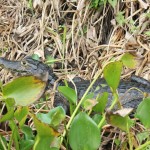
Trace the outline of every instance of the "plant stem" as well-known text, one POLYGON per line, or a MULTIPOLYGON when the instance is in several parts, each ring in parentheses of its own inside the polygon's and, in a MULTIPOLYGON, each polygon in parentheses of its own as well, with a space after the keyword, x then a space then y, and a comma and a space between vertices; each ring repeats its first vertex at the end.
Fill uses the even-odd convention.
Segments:
POLYGON ((133 150, 132 139, 131 141, 131 136, 129 128, 129 125, 127 121, 127 131, 129 144, 129 149, 132 150, 133 150))

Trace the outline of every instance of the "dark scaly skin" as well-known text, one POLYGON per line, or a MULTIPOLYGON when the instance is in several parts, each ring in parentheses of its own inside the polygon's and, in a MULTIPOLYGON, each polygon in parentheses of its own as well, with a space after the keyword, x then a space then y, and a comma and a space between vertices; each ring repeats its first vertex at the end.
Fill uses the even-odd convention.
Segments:
MULTIPOLYGON (((140 77, 134 76, 128 81, 125 81, 121 80, 118 89, 119 96, 122 106, 126 108, 137 108, 137 107, 144 97, 143 93, 150 93, 150 82, 140 77), (132 87, 132 90, 128 90, 131 89, 132 87)), ((12 71, 18 72, 22 74, 34 75, 35 76, 41 77, 47 73, 48 73, 48 88, 53 88, 54 82, 59 78, 53 73, 53 69, 45 64, 39 61, 34 60, 30 58, 26 58, 25 60, 21 61, 11 61, 4 58, 0 58, 0 65, 2 68, 6 68, 11 70, 12 71)), ((94 93, 94 97, 95 99, 98 94, 104 93, 102 92, 107 92, 109 93, 109 97, 107 107, 110 106, 112 98, 112 94, 110 89, 103 78, 99 78, 92 87, 90 91, 90 92, 94 93)), ((74 81, 77 89, 78 99, 82 99, 81 98, 90 84, 90 81, 79 78, 75 80, 74 81)), ((62 105, 65 109, 66 110, 68 109, 68 105, 64 97, 58 92, 56 92, 55 97, 55 106, 62 105)), ((57 85, 57 86, 62 85, 64 85, 62 81, 59 81, 57 85)), ((72 83, 69 82, 69 86, 73 87, 72 83)))

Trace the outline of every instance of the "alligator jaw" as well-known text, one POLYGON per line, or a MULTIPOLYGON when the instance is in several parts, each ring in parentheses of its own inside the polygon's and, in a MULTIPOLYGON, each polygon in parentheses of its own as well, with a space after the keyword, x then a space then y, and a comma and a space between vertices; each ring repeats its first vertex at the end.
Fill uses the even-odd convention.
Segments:
POLYGON ((8 60, 4 58, 0 57, 0 65, 1 67, 9 70, 15 72, 17 72, 22 75, 32 75, 37 77, 41 79, 41 80, 46 82, 48 79, 48 71, 45 65, 42 66, 42 68, 41 70, 39 66, 38 68, 38 64, 41 63, 37 61, 30 58, 25 59, 22 61, 14 61, 8 60))

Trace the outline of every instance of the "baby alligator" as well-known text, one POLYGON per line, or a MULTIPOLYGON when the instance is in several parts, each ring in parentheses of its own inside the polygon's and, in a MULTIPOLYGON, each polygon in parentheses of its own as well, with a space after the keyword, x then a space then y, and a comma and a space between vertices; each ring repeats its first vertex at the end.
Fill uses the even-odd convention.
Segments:
MULTIPOLYGON (((127 81, 121 80, 118 88, 119 98, 123 107, 128 108, 137 108, 138 104, 141 102, 144 97, 145 93, 149 94, 150 92, 150 82, 140 77, 134 76, 133 76, 127 81)), ((0 66, 3 68, 9 69, 13 71, 17 72, 21 74, 32 75, 41 77, 45 75, 46 74, 48 74, 48 88, 53 88, 55 82, 58 78, 53 71, 53 69, 47 65, 41 62, 28 57, 22 61, 11 61, 4 58, 0 58, 0 66)), ((109 94, 108 102, 107 107, 110 106, 112 98, 112 94, 110 89, 106 82, 103 78, 99 78, 94 84, 91 89, 89 93, 93 93, 94 97, 95 98, 96 98, 98 94, 102 94, 104 92, 108 92, 109 94)), ((82 99, 81 98, 90 84, 90 82, 91 81, 78 78, 74 80, 74 81, 77 91, 78 99, 82 99)), ((67 110, 68 106, 66 101, 64 97, 57 91, 56 90, 55 98, 54 102, 55 106, 61 105, 62 106, 67 110)), ((60 85, 64 85, 63 81, 61 80, 57 83, 57 87, 60 85)), ((73 88, 74 88, 73 84, 70 82, 68 82, 68 85, 73 88)))

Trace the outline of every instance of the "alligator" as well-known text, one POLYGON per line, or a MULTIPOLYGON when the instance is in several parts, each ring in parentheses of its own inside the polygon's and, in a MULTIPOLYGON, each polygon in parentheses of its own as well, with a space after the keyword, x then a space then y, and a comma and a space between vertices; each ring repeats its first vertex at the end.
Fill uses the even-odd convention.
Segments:
MULTIPOLYGON (((52 89, 55 82, 56 84, 56 92, 54 100, 54 106, 62 105, 61 106, 67 111, 68 111, 68 104, 64 96, 63 96, 58 92, 57 87, 61 85, 65 85, 63 81, 64 80, 59 80, 57 83, 56 82, 58 79, 57 75, 54 73, 52 68, 46 64, 45 64, 40 61, 36 60, 34 60, 30 57, 25 58, 21 61, 13 61, 0 57, 0 67, 8 69, 14 72, 18 72, 19 74, 32 75, 40 77, 45 76, 43 75, 48 74, 47 88, 48 88, 52 89)), ((135 109, 143 99, 145 95, 145 93, 149 94, 150 92, 150 82, 141 77, 139 77, 134 75, 128 80, 121 80, 118 89, 119 98, 122 106, 125 108, 131 108, 135 109)), ((104 92, 108 92, 109 94, 107 108, 110 106, 112 98, 112 94, 110 88, 107 84, 104 78, 98 78, 94 84, 89 92, 89 93, 93 93, 95 99, 96 98, 98 94, 102 94, 104 92)), ((82 97, 86 90, 89 86, 91 82, 90 80, 85 80, 81 78, 77 77, 79 78, 74 79, 74 84, 73 86, 72 82, 68 82, 68 85, 72 88, 76 87, 78 99, 80 100, 82 97)))

